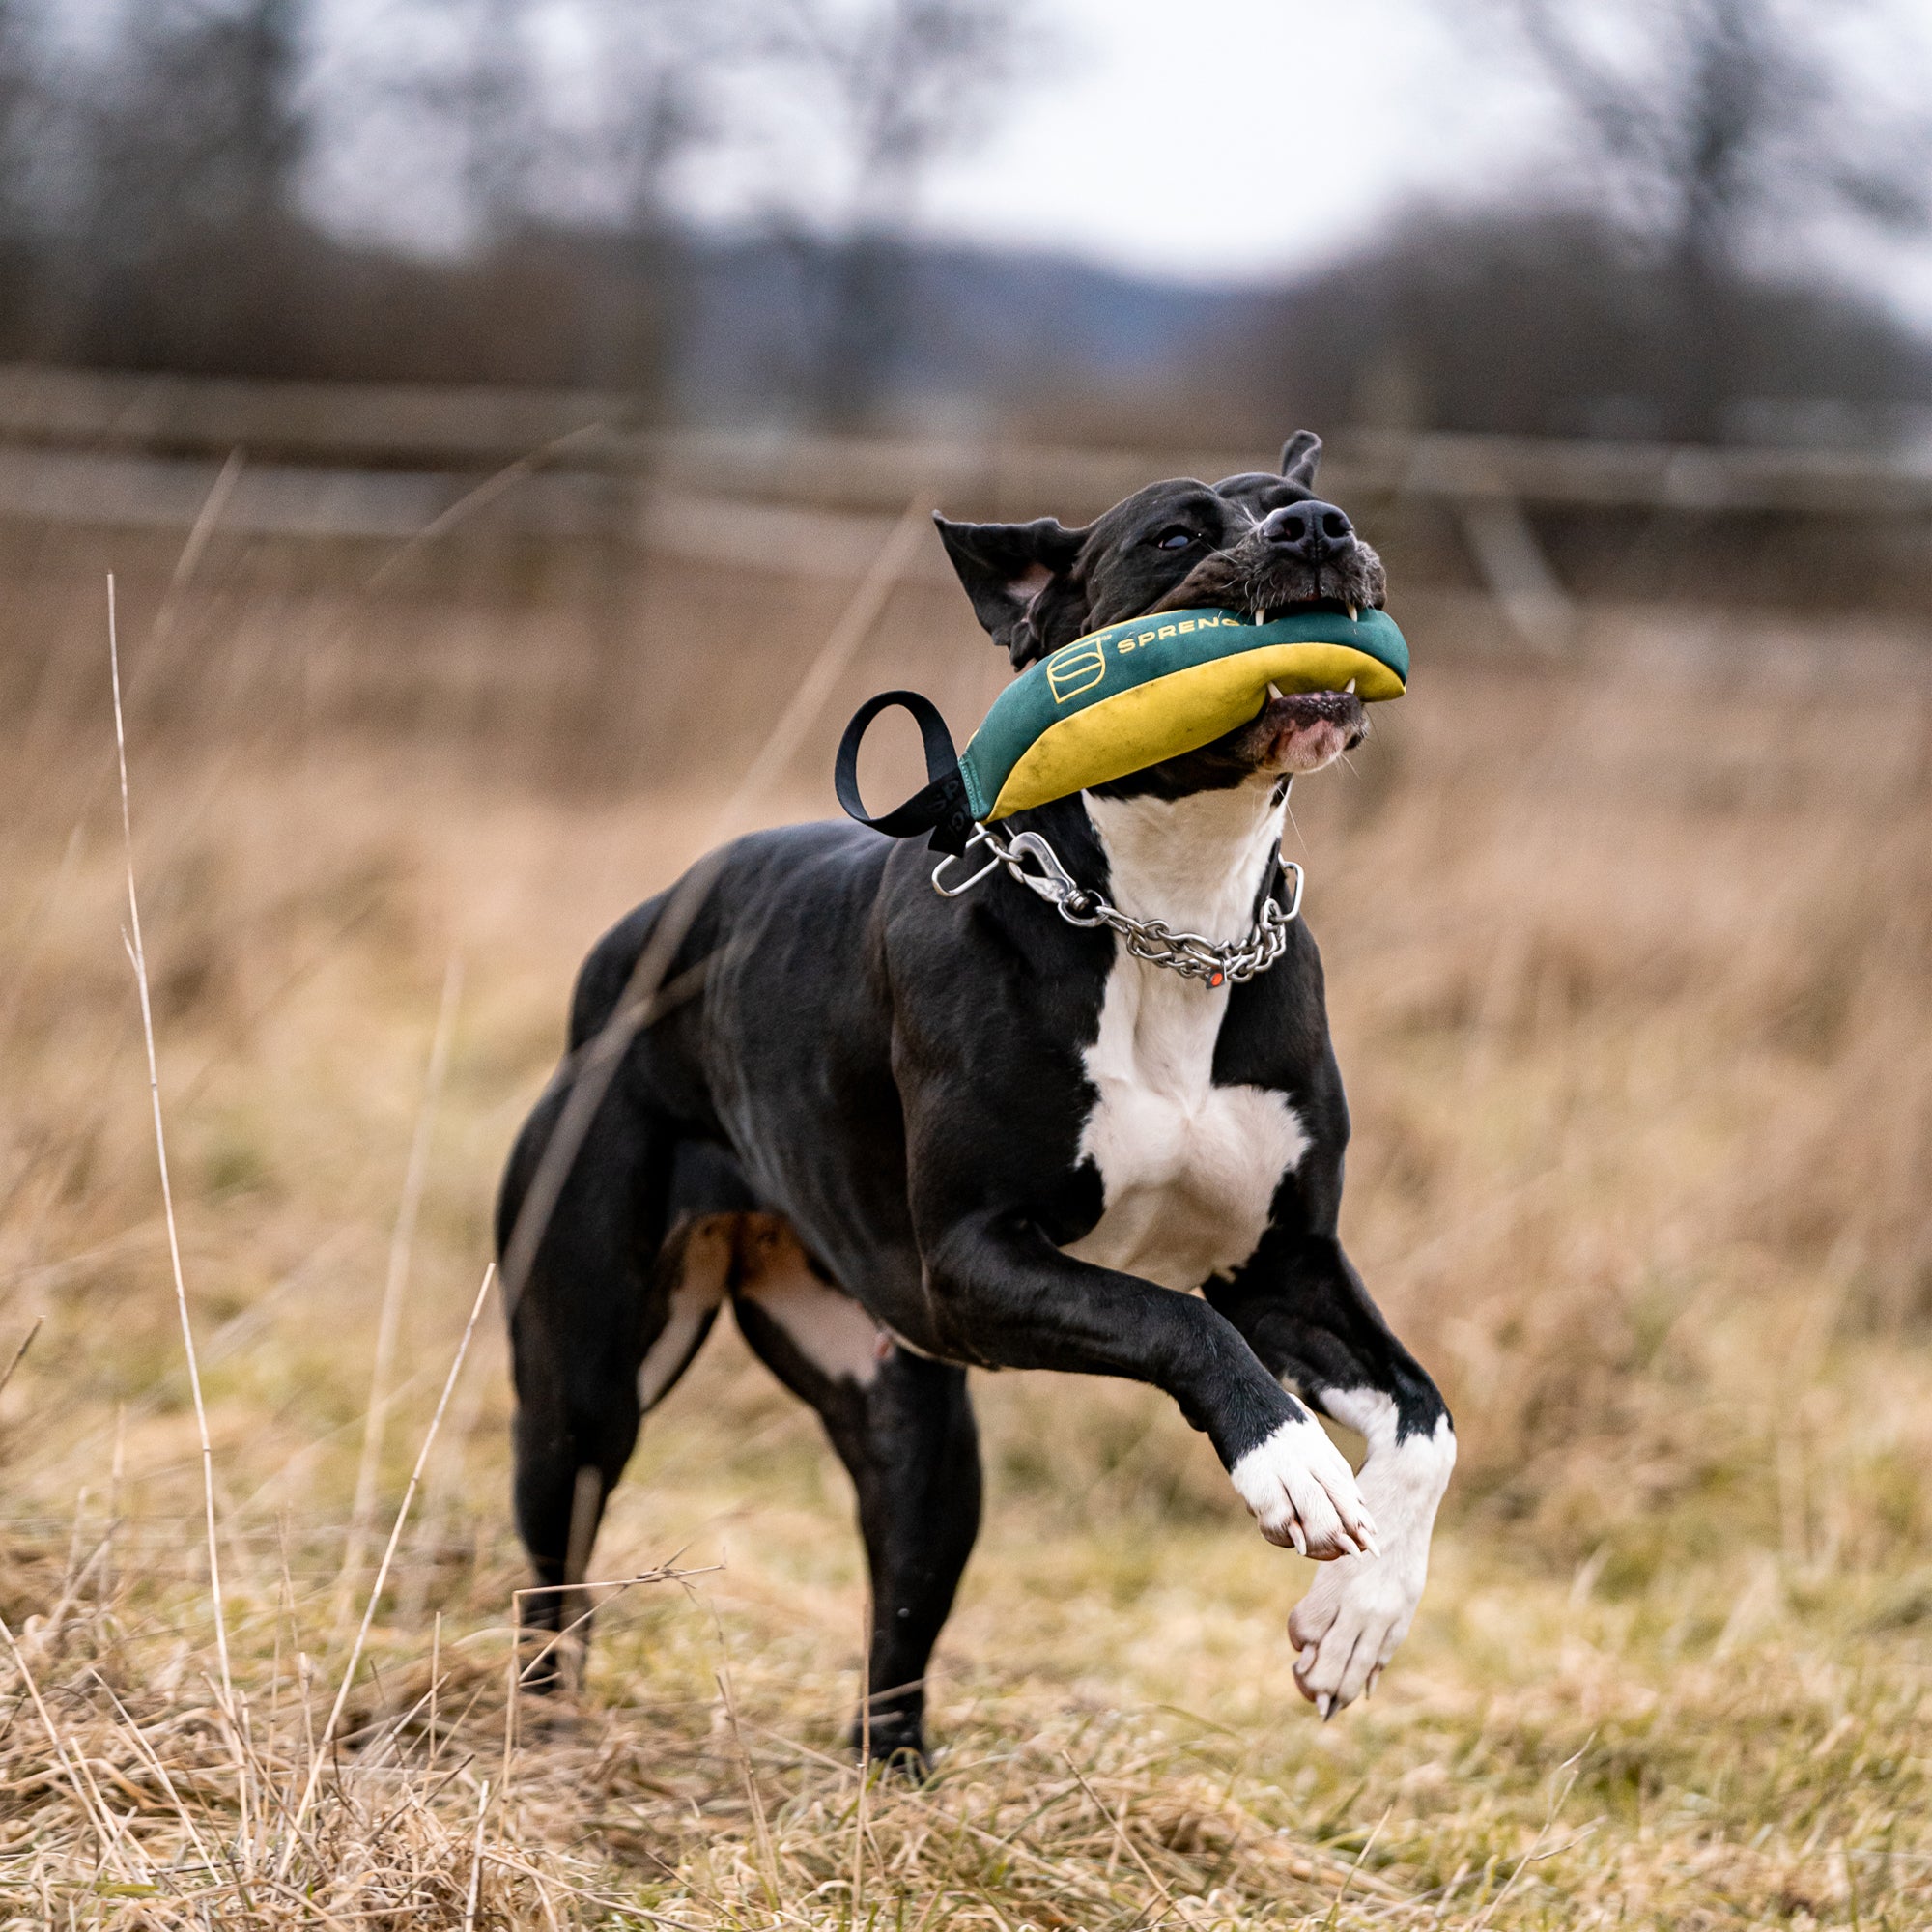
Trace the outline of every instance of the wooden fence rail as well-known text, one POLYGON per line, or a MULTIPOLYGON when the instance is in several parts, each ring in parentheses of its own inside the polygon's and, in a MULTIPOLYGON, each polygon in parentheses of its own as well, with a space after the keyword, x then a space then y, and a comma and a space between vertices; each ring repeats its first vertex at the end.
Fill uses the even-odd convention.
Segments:
MULTIPOLYGON (((451 475, 457 488, 513 463, 549 475, 645 475, 684 491, 885 512, 922 487, 976 506, 1015 497, 1066 504, 1071 515, 1113 500, 1153 473, 1217 475, 1267 462, 1267 448, 1143 451, 1051 448, 962 440, 834 439, 778 432, 642 431, 633 400, 615 393, 239 381, 0 365, 0 447, 82 458, 220 463, 238 448, 256 469, 451 475)), ((1466 435, 1350 432, 1332 439, 1328 471, 1338 491, 1414 497, 1501 497, 1534 506, 1882 515, 1932 513, 1932 451, 1888 453, 1706 448, 1466 435)))
MULTIPOLYGON (((588 392, 242 382, 0 365, 0 520, 123 528, 189 528, 217 496, 223 534, 404 542, 426 531, 579 540, 797 573, 849 576, 864 569, 893 520, 915 495, 967 516, 1088 518, 1155 475, 1218 476, 1272 464, 1269 448, 1132 450, 1030 446, 996 440, 831 438, 781 430, 646 430, 632 398, 588 392)), ((1864 595, 1883 582, 1902 609, 1932 589, 1932 452, 1719 449, 1482 436, 1352 431, 1331 439, 1322 485, 1383 531, 1401 530, 1406 579, 1469 584, 1493 598, 1524 635, 1549 636, 1564 626, 1567 574, 1591 596, 1629 579, 1637 594, 1659 594, 1658 555, 1691 549, 1715 595, 1864 595), (1577 532, 1613 530, 1642 566, 1617 575, 1577 532), (1792 561, 1829 550, 1838 555, 1840 584, 1792 561), (1781 558, 1782 578, 1762 576, 1759 557, 1781 558)), ((946 575, 933 545, 912 566, 915 578, 946 575)))

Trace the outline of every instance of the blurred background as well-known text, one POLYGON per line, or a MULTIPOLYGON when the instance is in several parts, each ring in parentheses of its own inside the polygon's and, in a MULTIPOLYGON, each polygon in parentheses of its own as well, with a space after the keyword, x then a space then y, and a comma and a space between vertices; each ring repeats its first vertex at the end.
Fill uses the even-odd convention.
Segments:
MULTIPOLYGON (((1305 1568, 1254 1538, 1207 1447, 1149 1390, 982 1376, 989 1524, 942 1652, 936 1729, 1020 1780, 1131 1765, 1089 1826, 971 1883, 1038 1890, 1034 1923, 1141 1923, 1118 1833, 1176 1888, 1231 1887, 1226 1923, 1272 1923, 1291 1852, 1346 1925, 1326 1852, 1373 1860, 1349 1915, 1408 1897, 1466 1924, 1852 1923, 1874 1897, 1932 1897, 1932 14, 1910 0, 1362 0, 1346 8, 1046 0, 0 0, 0 1363, 34 1337, 0 1397, 5 1615, 83 1709, 94 1660, 158 1723, 209 1668, 195 1433, 175 1317, 125 917, 104 578, 115 572, 138 874, 188 1305, 203 1346, 238 1673, 286 1727, 285 1659, 338 1658, 486 1260, 495 1174, 559 1051, 569 979, 593 937, 727 829, 831 812, 831 748, 853 704, 889 685, 928 690, 963 739, 1004 679, 923 515, 1088 518, 1151 477, 1262 468, 1297 426, 1327 439, 1321 484, 1382 550, 1416 676, 1350 763, 1296 789, 1294 833, 1356 1124, 1342 1232, 1377 1295, 1449 1393, 1464 1446, 1421 1621, 1371 1709, 1303 1726, 1281 1626, 1305 1568), (1204 1781, 1183 1817, 1161 1724, 1204 1781)), ((579 1755, 531 1747, 522 1843, 582 1845, 602 1886, 646 1856, 685 1923, 768 1896, 713 1673, 728 1650, 751 1720, 831 1752, 854 1686, 862 1591, 845 1488, 806 1416, 720 1327, 615 1501, 598 1572, 717 1562, 698 1594, 609 1610, 579 1755)), ((370 1712, 399 1710, 426 1642, 470 1643, 486 1731, 509 1589, 506 1365, 494 1314, 470 1352, 377 1629, 370 1712)), ((845 1860, 776 1824, 813 1886, 845 1860)), ((877 797, 916 776, 900 744, 866 779, 877 797)), ((845 1803, 808 1752, 787 1788, 845 1803)), ((447 1822, 459 1901, 473 1812, 447 1822)))
POLYGON ((1351 428, 1896 451, 1925 446, 1932 275, 1925 267, 1932 22, 1905 0, 1809 10, 1773 0, 1484 0, 1467 7, 1377 0, 1329 21, 1250 0, 1190 21, 1160 6, 1076 0, 9 0, 0 31, 0 348, 17 361, 185 376, 542 385, 624 395, 635 422, 1240 443, 1258 413, 1351 428))

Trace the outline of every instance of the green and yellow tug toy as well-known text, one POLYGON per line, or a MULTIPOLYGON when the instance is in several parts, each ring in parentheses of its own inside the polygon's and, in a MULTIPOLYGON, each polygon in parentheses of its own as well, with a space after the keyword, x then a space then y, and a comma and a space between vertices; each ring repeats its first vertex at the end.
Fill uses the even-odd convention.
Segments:
POLYGON ((876 695, 853 716, 839 747, 835 775, 839 805, 857 821, 897 838, 930 831, 933 850, 962 853, 976 826, 1128 775, 1208 743, 1260 714, 1270 685, 1283 693, 1353 690, 1364 702, 1391 700, 1405 692, 1410 663, 1406 641, 1385 611, 1297 611, 1260 624, 1228 610, 1203 609, 1164 612, 1090 632, 1033 665, 998 696, 962 753, 957 753, 935 706, 921 694, 899 690, 876 695), (858 746, 874 717, 894 705, 911 711, 922 732, 930 782, 901 807, 875 817, 865 813, 857 785, 858 746))

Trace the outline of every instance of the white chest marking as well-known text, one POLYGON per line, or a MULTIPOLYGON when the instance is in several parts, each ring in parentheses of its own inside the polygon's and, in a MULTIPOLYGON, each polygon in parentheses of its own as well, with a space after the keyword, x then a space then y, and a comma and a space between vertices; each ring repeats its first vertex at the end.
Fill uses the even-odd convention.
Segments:
MULTIPOLYGON (((1130 957, 1122 946, 1108 976, 1097 1037, 1084 1058, 1098 1099, 1084 1127, 1080 1151, 1099 1168, 1104 1207, 1100 1222, 1065 1252, 1178 1290, 1190 1290, 1247 1260, 1264 1230, 1275 1189, 1310 1145, 1300 1122, 1282 1094, 1248 1085, 1216 1086, 1211 1077, 1214 1049, 1231 993, 1130 957)), ((1244 937, 1281 827, 1283 808, 1270 803, 1267 786, 1252 784, 1175 801, 1086 799, 1087 808, 1109 858, 1112 897, 1125 912, 1221 941, 1244 937)))

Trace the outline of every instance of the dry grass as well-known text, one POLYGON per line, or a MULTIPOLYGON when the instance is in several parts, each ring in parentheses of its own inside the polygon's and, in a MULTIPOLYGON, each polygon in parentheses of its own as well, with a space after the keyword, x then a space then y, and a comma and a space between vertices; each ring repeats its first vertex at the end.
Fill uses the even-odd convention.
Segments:
MULTIPOLYGON (((837 1748, 859 1661, 860 1568, 843 1482, 803 1412, 723 1333, 645 1436, 595 1565, 616 1579, 580 1703, 508 1709, 506 1618, 523 1575, 507 1527, 504 1356, 493 1308, 476 1332, 330 1747, 316 1746, 482 1270, 496 1166, 556 1048, 568 974, 597 929, 691 856, 717 799, 697 748, 750 749, 837 611, 842 588, 660 577, 610 611, 588 564, 360 600, 266 551, 211 555, 151 643, 169 555, 126 562, 134 844, 187 1291, 208 1398, 235 1699, 223 1706, 201 1526, 200 1455, 173 1302, 124 911, 100 598, 90 556, 34 554, 11 538, 0 780, 0 1357, 45 1321, 0 1404, 7 1495, 0 1667, 0 1924, 190 1926, 1577 1926, 1917 1925, 1932 1920, 1932 1801, 1923 1741, 1932 1659, 1932 672, 1918 639, 1605 618, 1580 661, 1553 669, 1483 657, 1472 612, 1409 613, 1423 675, 1355 762, 1296 796, 1357 1134, 1344 1231, 1380 1297, 1448 1387, 1466 1444, 1422 1619, 1373 1703, 1322 1727, 1293 1694, 1283 1624, 1303 1566, 1255 1538, 1205 1447, 1149 1392, 1039 1378, 981 1379, 992 1506, 935 1687, 941 1775, 925 1792, 861 1784, 837 1748), (419 1192, 371 1532, 341 1585, 396 1223, 419 1141, 419 1192), (453 956, 463 976, 433 1119, 425 1080, 453 956)), ((923 683, 968 719, 998 674, 961 610, 906 591, 833 703, 887 681, 923 683)), ((774 793, 772 815, 826 807, 824 729, 774 793)))

